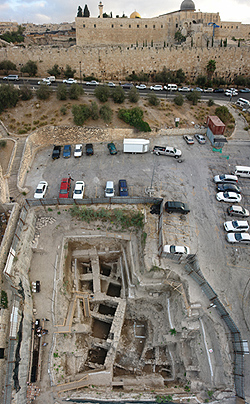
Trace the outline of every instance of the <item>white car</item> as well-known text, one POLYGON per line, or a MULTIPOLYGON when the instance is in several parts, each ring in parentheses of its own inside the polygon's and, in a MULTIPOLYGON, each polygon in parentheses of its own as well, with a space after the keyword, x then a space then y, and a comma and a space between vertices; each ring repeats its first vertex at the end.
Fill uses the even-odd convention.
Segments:
POLYGON ((185 246, 168 245, 164 245, 163 251, 166 253, 175 254, 175 255, 190 254, 190 250, 189 247, 185 246))
POLYGON ((64 80, 63 79, 63 83, 68 84, 76 84, 77 82, 78 81, 73 78, 69 78, 64 80))
POLYGON ((40 81, 39 80, 38 85, 44 84, 49 85, 51 85, 51 81, 47 78, 43 78, 42 81, 40 81))
POLYGON ((221 175, 216 175, 214 178, 214 182, 217 183, 237 183, 238 181, 238 177, 234 175, 228 174, 225 174, 221 175))
POLYGON ((250 234, 248 233, 228 233, 226 236, 226 240, 230 243, 241 243, 250 244, 250 234))
POLYGON ((105 197, 114 197, 115 193, 114 186, 114 182, 112 181, 108 181, 106 182, 105 193, 105 197))
POLYGON ((139 84, 141 85, 136 85, 136 88, 139 90, 143 90, 147 89, 146 85, 144 84, 139 84))
POLYGON ((82 181, 76 181, 75 186, 73 193, 73 199, 83 199, 85 188, 85 183, 82 181))
POLYGON ((206 142, 206 140, 204 136, 200 134, 195 134, 194 136, 199 143, 201 144, 205 144, 206 142))
POLYGON ((213 88, 208 88, 203 90, 205 91, 203 92, 208 93, 213 93, 213 88))
POLYGON ((40 181, 38 185, 37 186, 34 196, 35 199, 40 199, 44 198, 46 192, 48 187, 48 183, 45 181, 40 181))
POLYGON ((227 212, 229 216, 250 217, 249 216, 249 211, 243 207, 239 205, 233 205, 227 208, 227 212))
POLYGON ((85 84, 91 86, 95 86, 100 85, 98 84, 100 83, 95 80, 91 80, 90 82, 86 82, 85 84))
POLYGON ((113 82, 109 82, 107 83, 108 87, 112 87, 110 88, 115 87, 117 86, 113 83, 113 82))
POLYGON ((240 194, 234 192, 226 191, 224 192, 220 192, 216 194, 216 198, 218 201, 231 202, 240 202, 242 198, 240 194))
POLYGON ((224 222, 224 228, 227 232, 231 231, 232 232, 237 232, 248 231, 249 229, 249 225, 247 221, 242 221, 232 220, 234 221, 230 221, 224 222))
POLYGON ((226 90, 224 94, 226 96, 232 97, 233 96, 237 96, 238 95, 238 91, 236 90, 226 90))
POLYGON ((192 90, 188 87, 180 87, 182 88, 178 88, 178 91, 183 92, 189 92, 192 90))
POLYGON ((151 86, 150 89, 151 90, 158 91, 162 91, 163 89, 162 85, 153 85, 155 86, 151 86))
POLYGON ((78 144, 75 146, 74 153, 74 157, 81 157, 82 155, 82 144, 78 144))

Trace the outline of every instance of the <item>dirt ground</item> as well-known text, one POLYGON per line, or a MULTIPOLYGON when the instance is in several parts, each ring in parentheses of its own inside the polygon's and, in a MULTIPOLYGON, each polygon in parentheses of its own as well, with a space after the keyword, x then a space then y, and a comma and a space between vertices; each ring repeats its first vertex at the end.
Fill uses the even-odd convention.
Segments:
MULTIPOLYGON (((73 116, 71 112, 72 105, 77 104, 84 104, 91 105, 91 101, 95 101, 99 107, 102 105, 94 96, 85 94, 77 100, 57 101, 56 94, 52 94, 49 100, 43 101, 34 98, 28 101, 20 101, 15 108, 9 109, 0 114, 0 118, 8 129, 10 134, 28 134, 37 128, 48 125, 73 125, 73 116), (61 108, 66 107, 66 114, 62 115, 61 108)), ((94 120, 90 119, 86 121, 86 125, 90 127, 101 127, 106 126, 112 128, 126 128, 129 126, 118 118, 117 114, 120 108, 131 108, 137 106, 143 110, 144 114, 144 120, 147 121, 152 129, 169 128, 174 127, 174 118, 180 118, 180 122, 179 127, 193 127, 193 123, 203 125, 206 121, 207 115, 214 115, 216 106, 208 107, 207 102, 200 102, 197 106, 193 106, 186 101, 181 107, 176 106, 172 101, 167 100, 165 95, 161 100, 160 105, 156 107, 149 105, 147 99, 141 97, 138 103, 134 104, 127 100, 122 104, 115 104, 111 99, 108 103, 113 111, 112 123, 106 125, 102 119, 94 120)))

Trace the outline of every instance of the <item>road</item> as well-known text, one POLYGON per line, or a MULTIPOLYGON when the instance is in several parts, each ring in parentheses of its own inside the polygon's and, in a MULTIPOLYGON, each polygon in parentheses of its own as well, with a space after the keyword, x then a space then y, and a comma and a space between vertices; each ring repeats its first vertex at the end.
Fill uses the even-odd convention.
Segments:
MULTIPOLYGON (((162 90, 164 91, 153 91, 148 88, 145 90, 138 90, 141 96, 147 96, 148 94, 153 92, 155 94, 159 97, 164 97, 169 99, 173 99, 177 94, 181 94, 184 96, 189 93, 183 92, 173 92, 162 90)), ((25 85, 29 85, 35 88, 39 88, 38 81, 43 80, 38 78, 34 79, 35 78, 20 77, 18 82, 12 81, 8 82, 14 84, 21 86, 25 85)), ((231 97, 227 97, 222 93, 201 93, 201 99, 207 100, 212 99, 216 101, 222 101, 229 102, 231 97)), ((94 92, 96 86, 88 86, 83 82, 81 83, 77 83, 83 87, 85 92, 90 94, 94 92)), ((231 101, 235 101, 239 98, 244 98, 250 101, 250 93, 240 93, 239 91, 239 95, 232 97, 231 101)), ((52 90, 56 90, 57 86, 63 82, 63 80, 56 80, 56 82, 53 82, 50 87, 52 90)), ((1 78, 0 83, 8 83, 7 81, 1 78)), ((125 90, 126 94, 129 90, 125 90)))

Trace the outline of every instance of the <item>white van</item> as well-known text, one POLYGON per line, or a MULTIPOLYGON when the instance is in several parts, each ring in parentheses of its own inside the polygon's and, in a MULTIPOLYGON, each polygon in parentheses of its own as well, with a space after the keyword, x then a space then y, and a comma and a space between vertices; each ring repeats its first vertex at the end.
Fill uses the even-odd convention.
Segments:
POLYGON ((114 192, 114 182, 112 181, 108 181, 106 182, 105 193, 105 197, 114 197, 115 193, 114 192))
POLYGON ((236 176, 250 178, 250 167, 246 166, 235 166, 235 170, 233 174, 238 175, 236 176))
POLYGON ((248 108, 250 106, 250 102, 247 100, 243 98, 240 98, 236 101, 236 105, 241 107, 244 108, 248 108))
POLYGON ((166 86, 164 86, 164 89, 168 91, 177 91, 178 89, 177 85, 175 84, 169 84, 166 86))

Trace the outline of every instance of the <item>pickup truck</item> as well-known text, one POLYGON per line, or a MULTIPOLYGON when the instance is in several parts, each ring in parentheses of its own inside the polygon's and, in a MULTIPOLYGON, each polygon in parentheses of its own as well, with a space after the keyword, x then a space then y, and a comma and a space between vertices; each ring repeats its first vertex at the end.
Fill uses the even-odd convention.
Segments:
POLYGON ((171 156, 176 158, 180 158, 182 154, 180 150, 173 147, 172 147, 154 146, 153 151, 154 154, 158 155, 162 155, 171 156))

